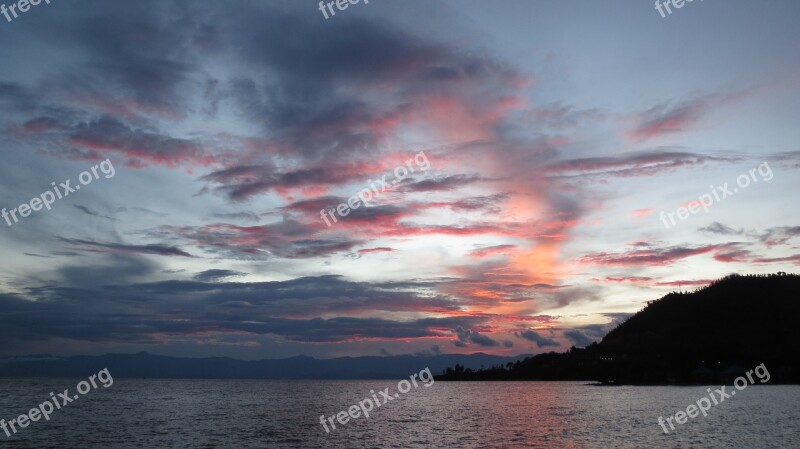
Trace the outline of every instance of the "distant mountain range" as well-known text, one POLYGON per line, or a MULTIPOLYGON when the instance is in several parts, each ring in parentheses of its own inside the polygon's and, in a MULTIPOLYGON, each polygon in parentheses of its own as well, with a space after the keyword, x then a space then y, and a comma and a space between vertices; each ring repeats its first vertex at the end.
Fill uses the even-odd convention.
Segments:
POLYGON ((0 358, 0 377, 85 377, 107 367, 114 378, 196 378, 219 379, 395 379, 404 378, 427 367, 433 372, 442 372, 446 367, 459 363, 473 369, 517 361, 526 356, 503 357, 484 354, 460 355, 456 354, 425 356, 348 357, 331 359, 315 359, 304 355, 290 358, 253 361, 245 361, 222 357, 210 358, 185 358, 154 355, 146 353, 132 354, 111 354, 99 356, 84 356, 58 357, 47 355, 37 355, 0 358))
POLYGON ((756 276, 732 275, 691 293, 671 293, 656 301, 650 301, 646 307, 613 330, 599 342, 584 348, 572 348, 566 353, 539 354, 508 366, 497 366, 479 371, 463 366, 448 368, 444 376, 437 376, 437 380, 579 380, 631 384, 690 384, 728 381, 763 363, 771 374, 771 383, 800 383, 800 351, 797 346, 798 326, 800 322, 800 276, 779 273, 774 275, 756 276))

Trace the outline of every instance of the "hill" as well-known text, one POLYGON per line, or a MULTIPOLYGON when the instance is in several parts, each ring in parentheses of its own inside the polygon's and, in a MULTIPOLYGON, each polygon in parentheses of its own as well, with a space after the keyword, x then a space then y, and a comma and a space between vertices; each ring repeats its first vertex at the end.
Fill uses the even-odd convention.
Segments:
POLYGON ((449 369, 436 380, 581 380, 631 384, 686 384, 724 381, 764 362, 772 375, 772 382, 800 383, 800 352, 797 348, 795 327, 800 320, 800 276, 780 274, 763 276, 729 276, 691 293, 671 293, 658 300, 650 302, 646 307, 613 330, 599 342, 584 348, 572 348, 566 353, 541 354, 510 365, 475 371, 459 367, 449 369))

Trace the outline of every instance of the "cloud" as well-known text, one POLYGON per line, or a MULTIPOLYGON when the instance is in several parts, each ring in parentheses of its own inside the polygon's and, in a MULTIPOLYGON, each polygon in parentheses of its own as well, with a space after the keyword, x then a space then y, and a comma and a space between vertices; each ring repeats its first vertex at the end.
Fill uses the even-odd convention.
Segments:
POLYGON ((591 324, 563 330, 564 337, 570 340, 578 347, 586 347, 600 340, 613 329, 635 314, 632 313, 602 313, 601 316, 612 319, 609 323, 603 324, 591 324))
POLYGON ((593 343, 595 340, 587 336, 578 330, 569 330, 563 332, 564 336, 571 340, 576 346, 580 347, 584 347, 588 346, 593 343))
POLYGON ((640 220, 648 218, 655 210, 654 208, 640 208, 642 209, 637 209, 630 212, 630 214, 634 216, 635 218, 640 220))
POLYGON ((705 286, 710 284, 715 281, 711 279, 701 279, 699 280, 676 280, 670 281, 658 282, 654 285, 660 286, 669 287, 682 287, 701 286, 705 286))
POLYGON ((481 333, 461 327, 457 327, 452 331, 457 334, 456 346, 464 347, 471 343, 473 343, 485 347, 491 347, 498 346, 500 343, 481 333))
POLYGON ((316 187, 327 188, 367 180, 375 173, 365 164, 353 163, 337 165, 323 164, 301 168, 283 169, 271 164, 240 166, 233 166, 204 175, 201 180, 220 185, 215 189, 224 192, 231 200, 238 201, 245 200, 255 195, 288 189, 304 189, 316 187))
POLYGON ((232 213, 216 213, 211 215, 211 218, 215 219, 234 220, 240 220, 244 222, 249 222, 256 223, 261 221, 261 217, 255 213, 247 212, 236 212, 232 213))
POLYGON ((796 169, 800 167, 800 151, 793 151, 791 152, 784 152, 775 154, 770 157, 770 160, 774 160, 779 161, 783 165, 791 169, 792 168, 796 169))
MULTIPOLYGON (((24 295, 0 294, 0 307, 9 312, 0 318, 0 341, 19 339, 34 341, 61 339, 100 343, 123 342, 145 344, 162 344, 202 335, 262 335, 294 342, 338 342, 448 337, 454 328, 471 328, 485 325, 489 318, 478 316, 431 316, 420 318, 399 318, 403 315, 454 313, 461 308, 454 300, 422 291, 416 284, 389 283, 377 284, 351 282, 336 276, 307 277, 283 281, 247 283, 220 282, 221 270, 201 273, 201 277, 210 281, 167 281, 144 283, 112 284, 114 280, 151 275, 155 267, 132 261, 126 264, 116 263, 100 268, 89 266, 62 270, 64 284, 26 289, 24 295)), ((474 333, 469 340, 479 345, 493 346, 490 338, 474 333)))
POLYGON ((387 252, 393 252, 397 250, 391 248, 385 247, 377 247, 375 248, 367 248, 358 250, 358 253, 361 254, 380 253, 387 252))
POLYGON ((725 235, 743 234, 743 230, 736 230, 730 227, 724 225, 718 222, 715 222, 710 225, 706 227, 698 229, 702 232, 725 235))
POLYGON ((71 239, 59 237, 58 239, 63 242, 71 245, 83 247, 83 251, 91 251, 111 253, 129 253, 168 256, 195 257, 177 247, 158 244, 138 245, 132 245, 117 243, 103 243, 90 240, 76 239, 71 239))
POLYGON ((657 152, 643 152, 628 154, 623 156, 582 158, 558 161, 544 167, 544 171, 552 176, 573 177, 584 177, 589 176, 598 178, 617 177, 623 178, 655 175, 674 171, 680 168, 699 166, 711 162, 733 162, 739 159, 728 156, 715 156, 684 152, 670 151, 661 151, 657 152))
POLYGON ((605 282, 623 284, 621 283, 640 284, 646 284, 654 280, 654 278, 645 276, 608 276, 603 279, 593 279, 593 281, 605 282))
POLYGON ((510 198, 512 194, 506 193, 498 193, 489 195, 463 198, 455 201, 443 202, 434 202, 417 205, 414 207, 422 207, 426 206, 432 208, 447 207, 460 212, 470 212, 499 213, 502 209, 502 204, 510 198))
POLYGON ((427 349, 415 352, 414 355, 420 357, 429 357, 436 356, 442 354, 442 353, 441 349, 439 345, 434 345, 429 349, 427 349))
POLYGON ((540 348, 550 346, 555 347, 561 345, 553 340, 539 335, 536 331, 530 330, 526 330, 516 333, 517 336, 530 341, 534 342, 540 348))
POLYGON ((197 274, 193 278, 194 280, 202 282, 216 282, 232 277, 237 277, 247 275, 244 273, 230 270, 218 269, 210 269, 197 274))
POLYGON ((609 266, 623 266, 638 267, 658 265, 669 265, 679 260, 698 255, 706 254, 721 249, 729 247, 725 245, 704 245, 702 246, 676 246, 660 248, 636 249, 618 253, 604 252, 591 253, 585 256, 580 259, 581 263, 609 266))
POLYGON ((790 263, 800 265, 800 254, 796 254, 787 256, 775 257, 769 257, 759 256, 748 250, 736 249, 721 252, 713 257, 719 262, 732 263, 755 264, 790 263))
POLYGON ((713 94, 686 100, 678 103, 671 101, 657 104, 633 117, 636 124, 634 128, 626 133, 629 138, 639 142, 685 131, 696 126, 706 113, 744 97, 744 93, 736 94, 713 94))
POLYGON ((475 258, 480 258, 491 257, 497 255, 507 254, 518 247, 515 245, 505 244, 503 245, 497 245, 476 249, 469 252, 469 256, 475 258))
POLYGON ((74 207, 80 210, 88 215, 93 216, 100 218, 105 218, 111 220, 117 220, 117 219, 110 216, 104 215, 90 209, 84 206, 76 204, 73 204, 74 207))
POLYGON ((275 257, 298 259, 320 257, 336 253, 343 253, 363 244, 363 240, 352 240, 345 237, 318 237, 317 233, 323 224, 307 225, 291 219, 285 219, 278 222, 256 226, 240 226, 220 223, 201 226, 164 226, 153 232, 154 236, 166 235, 177 236, 207 251, 228 257, 245 259, 275 257))
POLYGON ((23 253, 24 255, 32 257, 45 258, 53 258, 50 256, 48 256, 31 253, 23 253))
POLYGON ((403 184, 401 190, 408 192, 436 192, 449 191, 487 180, 475 174, 470 175, 464 174, 457 174, 459 175, 440 176, 415 182, 403 184))
MULTIPOLYGON (((171 137, 161 134, 134 128, 111 116, 103 116, 93 121, 81 123, 73 127, 67 138, 68 143, 79 150, 66 155, 70 158, 92 160, 120 156, 125 158, 125 166, 140 168, 152 165, 163 165, 169 167, 181 167, 207 166, 216 163, 215 157, 200 144, 189 140, 171 137)), ((50 153, 56 155, 60 153, 50 153)))
POLYGON ((800 237, 800 226, 794 226, 790 227, 776 227, 767 229, 764 234, 760 236, 760 240, 769 247, 782 245, 786 244, 790 240, 794 238, 800 237))
POLYGON ((578 126, 589 121, 601 120, 607 116, 598 108, 586 109, 579 109, 559 103, 556 103, 533 109, 527 114, 536 125, 543 126, 559 130, 578 126))

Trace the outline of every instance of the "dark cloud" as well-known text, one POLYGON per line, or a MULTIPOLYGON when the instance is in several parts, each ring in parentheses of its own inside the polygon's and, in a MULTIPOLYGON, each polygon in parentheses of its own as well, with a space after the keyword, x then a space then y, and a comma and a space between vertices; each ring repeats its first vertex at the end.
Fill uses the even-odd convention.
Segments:
POLYGON ((517 336, 530 341, 534 342, 540 348, 550 346, 555 347, 561 345, 553 340, 540 335, 536 331, 530 330, 526 330, 516 333, 517 336))
POLYGON ((507 193, 500 193, 496 194, 478 197, 471 197, 456 201, 451 203, 447 203, 448 206, 456 210, 467 211, 482 211, 490 213, 499 213, 501 209, 500 205, 505 201, 511 197, 511 195, 507 193))
POLYGON ((767 246, 777 246, 786 244, 790 240, 794 238, 800 237, 800 226, 794 226, 790 227, 777 227, 768 229, 760 236, 760 240, 767 246))
POLYGON ((23 86, 14 83, 4 82, 0 82, 0 101, 5 103, 13 109, 25 112, 33 110, 38 107, 38 103, 35 98, 35 95, 23 86))
POLYGON ((627 266, 636 267, 658 265, 669 265, 679 260, 698 255, 711 253, 718 250, 722 250, 730 247, 730 245, 706 245, 704 246, 678 246, 659 248, 636 249, 618 253, 610 253, 606 252, 592 253, 581 258, 581 262, 586 263, 609 266, 627 266))
MULTIPOLYGON (((430 312, 443 313, 459 310, 459 305, 450 299, 419 290, 416 285, 354 283, 335 276, 310 277, 277 282, 246 283, 218 282, 219 271, 201 273, 203 278, 213 278, 214 282, 190 281, 167 281, 152 283, 108 284, 119 277, 111 273, 126 270, 141 274, 152 273, 153 266, 140 265, 138 269, 132 260, 128 263, 113 263, 104 270, 90 267, 62 270, 65 286, 47 286, 27 289, 25 296, 0 293, 0 305, 6 312, 0 319, 0 340, 7 341, 16 338, 39 341, 59 338, 93 342, 161 343, 171 340, 179 340, 199 333, 271 335, 286 340, 301 342, 342 342, 360 340, 400 339, 449 336, 453 328, 468 328, 485 324, 487 317, 452 317, 405 319, 345 316, 351 315, 430 312), (332 316, 324 319, 320 315, 332 316)), ((491 340, 476 333, 470 341, 483 345, 492 345, 491 340)))
POLYGON ((46 258, 52 258, 51 256, 39 255, 40 254, 27 253, 23 253, 23 254, 31 257, 46 258))
POLYGON ((415 356, 424 357, 429 357, 438 355, 443 354, 439 345, 434 345, 429 349, 422 350, 414 353, 415 356))
MULTIPOLYGON (((557 309, 572 304, 582 302, 601 301, 600 293, 597 288, 572 286, 563 286, 562 288, 552 289, 547 289, 539 292, 540 299, 539 301, 541 308, 552 309, 557 309)), ((542 290, 537 288, 536 290, 542 290)))
POLYGON ((674 171, 679 168, 698 166, 708 163, 733 162, 740 159, 728 156, 714 156, 683 152, 669 151, 660 151, 658 152, 644 152, 615 157, 598 157, 574 159, 555 162, 543 167, 546 172, 555 176, 578 176, 582 177, 591 176, 597 178, 650 176, 674 171))
POLYGON ((702 232, 725 235, 743 234, 743 230, 736 230, 730 227, 724 225, 718 222, 715 222, 710 225, 706 227, 698 229, 702 232))
POLYGON ((256 223, 260 221, 261 217, 255 213, 247 212, 237 212, 233 213, 220 213, 212 214, 211 218, 217 219, 232 220, 240 220, 244 222, 251 222, 256 223))
POLYGON ((564 336, 574 342, 576 346, 580 347, 584 347, 588 346, 595 341, 595 340, 587 336, 579 330, 569 330, 563 332, 564 336))
POLYGON ((599 341, 612 330, 618 326, 629 318, 635 314, 632 313, 603 313, 602 316, 611 318, 611 322, 606 324, 592 324, 564 330, 563 335, 574 343, 577 347, 585 347, 590 345, 595 342, 599 341))
POLYGON ((237 277, 246 275, 240 272, 230 270, 218 269, 210 269, 197 274, 193 278, 194 280, 202 282, 216 282, 232 277, 237 277))
POLYGON ((82 254, 71 251, 55 251, 50 254, 61 256, 70 257, 79 257, 83 256, 82 254))
POLYGON ((492 339, 491 338, 476 331, 464 328, 459 326, 452 331, 457 335, 457 339, 455 342, 456 346, 463 347, 467 346, 470 342, 484 347, 492 347, 497 346, 501 343, 492 339))
POLYGON ((387 247, 376 247, 374 248, 367 248, 358 250, 358 254, 363 255, 363 254, 380 253, 387 253, 396 251, 395 249, 387 247))
POLYGON ((215 162, 215 158, 199 143, 185 139, 175 138, 162 134, 135 128, 114 117, 104 116, 93 121, 80 123, 72 128, 67 139, 75 147, 79 149, 80 153, 73 153, 68 157, 84 159, 100 159, 109 155, 124 156, 126 165, 137 168, 152 165, 165 165, 171 167, 183 166, 208 165, 215 162))
POLYGON ((32 291, 48 291, 47 288, 63 289, 68 290, 72 289, 85 290, 87 295, 103 295, 104 291, 96 291, 97 286, 102 286, 110 284, 117 285, 124 285, 129 283, 142 282, 155 276, 161 271, 161 267, 150 258, 143 257, 139 254, 134 252, 117 252, 111 253, 99 252, 100 260, 95 257, 88 258, 80 264, 70 264, 57 269, 57 282, 50 284, 45 289, 31 287, 32 291))
POLYGON ((424 192, 449 191, 488 180, 478 175, 459 174, 457 175, 441 176, 416 182, 404 183, 400 189, 408 192, 424 192))
POLYGON ((778 257, 769 257, 761 256, 749 250, 739 249, 732 249, 730 250, 720 252, 714 256, 714 259, 720 262, 731 263, 756 264, 789 263, 800 265, 800 254, 778 257))
POLYGON ((168 256, 195 257, 190 254, 176 247, 158 244, 138 245, 132 245, 117 243, 103 243, 90 240, 61 238, 57 238, 62 242, 77 246, 82 247, 84 251, 90 251, 112 253, 112 252, 121 253, 130 253, 168 256))
POLYGON ((179 227, 165 226, 151 233, 157 237, 177 236, 207 251, 234 258, 242 258, 246 259, 276 257, 301 259, 306 258, 321 257, 337 253, 344 253, 362 244, 363 240, 353 240, 343 237, 319 237, 318 233, 324 223, 320 222, 312 226, 288 218, 278 222, 257 226, 239 226, 227 224, 213 224, 200 227, 188 226, 179 227))
POLYGON ((117 220, 117 219, 107 215, 104 215, 96 211, 92 210, 87 207, 81 205, 75 204, 73 204, 74 207, 80 210, 88 215, 100 218, 103 218, 111 220, 117 220))
POLYGON ((302 188, 320 185, 336 186, 369 179, 370 174, 365 172, 353 171, 352 167, 323 165, 299 169, 282 170, 272 165, 246 166, 233 166, 210 173, 201 178, 205 181, 222 185, 216 189, 223 192, 233 201, 241 201, 258 194, 270 192, 277 189, 296 188, 302 188))
POLYGON ((592 280, 614 283, 622 283, 641 284, 645 284, 649 283, 654 280, 652 277, 642 276, 609 276, 602 279, 594 279, 592 280))
POLYGON ((702 279, 698 280, 678 280, 659 282, 654 285, 666 287, 679 287, 679 288, 695 286, 705 286, 710 284, 715 281, 711 279, 702 279))
POLYGON ((790 152, 784 152, 775 154, 770 157, 770 160, 774 160, 778 161, 783 165, 789 168, 797 169, 800 168, 800 151, 794 151, 790 152))
POLYGON ((65 77, 62 83, 77 97, 94 107, 128 112, 160 114, 166 117, 181 117, 183 110, 180 95, 185 84, 191 77, 198 54, 192 48, 199 31, 196 24, 176 19, 175 3, 144 0, 131 5, 77 2, 75 8, 93 10, 93 14, 78 14, 69 16, 69 25, 62 22, 52 24, 51 37, 60 39, 64 50, 71 49, 84 68, 65 77))

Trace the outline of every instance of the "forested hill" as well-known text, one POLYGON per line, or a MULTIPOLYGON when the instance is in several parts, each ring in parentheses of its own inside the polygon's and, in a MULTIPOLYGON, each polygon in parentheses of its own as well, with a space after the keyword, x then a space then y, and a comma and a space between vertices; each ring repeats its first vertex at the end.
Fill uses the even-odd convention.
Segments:
POLYGON ((797 330, 800 319, 800 276, 781 273, 775 275, 755 276, 731 275, 691 293, 671 293, 658 300, 649 302, 646 307, 613 330, 599 342, 584 348, 572 348, 566 353, 539 354, 510 366, 468 372, 462 369, 448 369, 445 375, 436 378, 443 380, 580 380, 633 384, 703 383, 722 381, 764 362, 772 375, 771 382, 800 383, 800 352, 797 345, 797 330))

